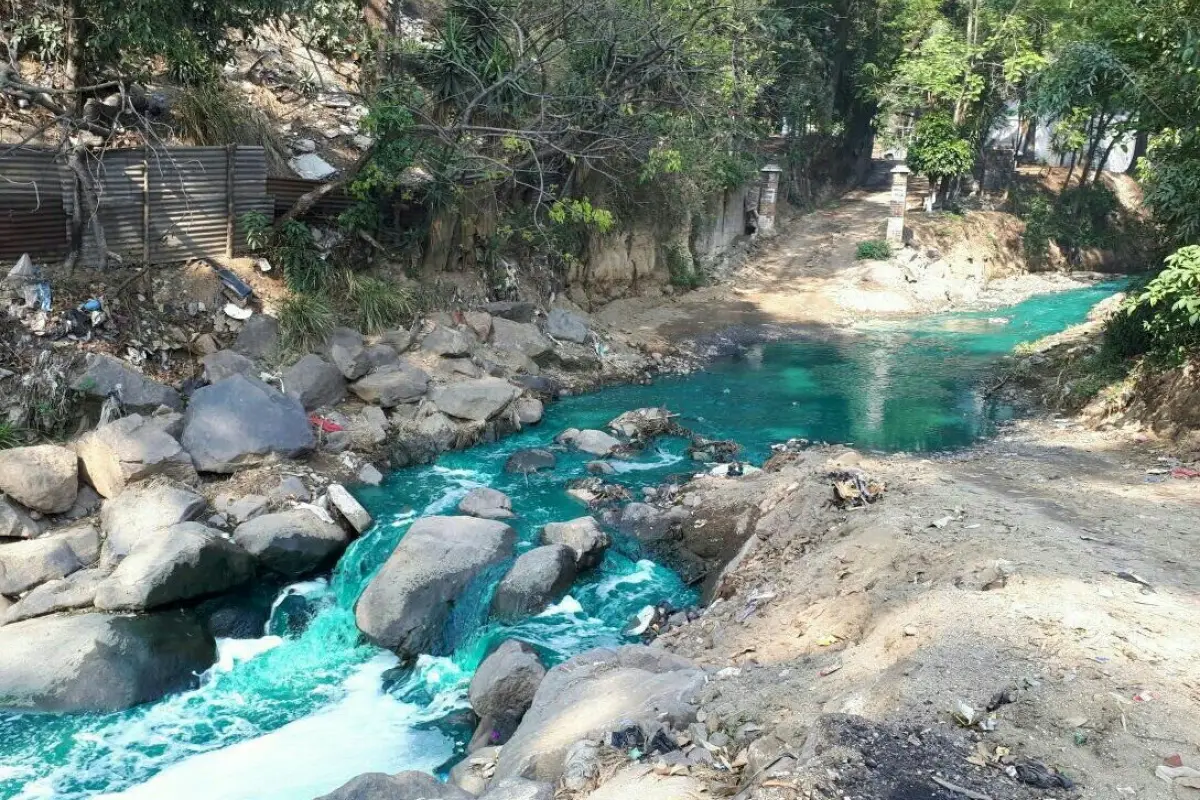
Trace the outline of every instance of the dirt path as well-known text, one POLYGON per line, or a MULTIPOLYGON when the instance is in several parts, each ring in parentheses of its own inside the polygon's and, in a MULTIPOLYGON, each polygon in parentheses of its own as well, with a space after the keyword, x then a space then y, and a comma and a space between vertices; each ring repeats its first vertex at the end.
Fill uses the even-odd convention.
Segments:
POLYGON ((964 737, 981 764, 958 758, 952 777, 986 788, 991 798, 1016 797, 1026 790, 1004 774, 995 748, 1060 769, 1082 786, 1082 797, 1171 797, 1154 769, 1173 754, 1200 768, 1200 481, 1146 474, 1167 464, 1135 437, 1090 431, 1068 424, 1040 421, 1019 424, 1007 435, 953 458, 880 457, 819 451, 777 474, 740 479, 702 479, 702 512, 718 506, 723 517, 737 515, 737 494, 746 507, 764 510, 747 556, 725 579, 726 599, 711 606, 702 619, 667 634, 668 647, 725 672, 713 683, 708 702, 713 718, 761 724, 787 745, 799 748, 822 713, 850 713, 964 737), (842 511, 830 507, 829 468, 853 463, 889 485, 884 500, 866 509, 842 511), (1011 689, 1011 700, 994 709, 992 721, 965 731, 952 718, 963 702, 986 720, 989 700, 1011 689))

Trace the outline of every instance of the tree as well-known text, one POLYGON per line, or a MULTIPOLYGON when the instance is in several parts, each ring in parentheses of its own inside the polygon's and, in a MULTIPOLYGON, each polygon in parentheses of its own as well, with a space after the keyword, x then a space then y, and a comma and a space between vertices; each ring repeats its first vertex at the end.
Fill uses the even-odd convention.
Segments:
POLYGON ((915 171, 927 176, 932 186, 937 186, 939 196, 944 204, 953 200, 952 187, 955 179, 970 172, 975 160, 971 144, 960 135, 959 129, 948 112, 933 112, 923 117, 916 123, 908 153, 907 164, 915 171))

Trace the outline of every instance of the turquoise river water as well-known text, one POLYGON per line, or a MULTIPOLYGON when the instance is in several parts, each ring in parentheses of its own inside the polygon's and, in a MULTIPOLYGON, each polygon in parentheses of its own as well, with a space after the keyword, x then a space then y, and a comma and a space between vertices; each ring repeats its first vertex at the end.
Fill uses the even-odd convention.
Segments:
MULTIPOLYGON (((460 722, 470 676, 492 643, 511 636, 531 642, 551 664, 594 646, 620 643, 638 610, 663 600, 682 608, 697 599, 672 571, 641 556, 633 543, 619 539, 599 568, 583 576, 560 603, 512 628, 486 620, 487 597, 500 573, 480 583, 459 605, 446 633, 454 647, 451 657, 422 656, 415 669, 384 687, 384 673, 397 665, 395 656, 360 642, 353 621, 352 604, 412 521, 422 515, 449 513, 472 486, 490 485, 512 495, 522 547, 533 546, 540 525, 587 513, 563 491, 569 481, 584 474, 584 458, 567 454, 555 471, 527 478, 503 474, 504 460, 515 449, 548 444, 565 427, 600 427, 625 409, 665 404, 697 433, 741 441, 751 462, 763 460, 771 443, 797 436, 886 451, 934 451, 963 447, 984 436, 1009 412, 984 401, 978 386, 992 363, 1020 342, 1036 339, 1082 320, 1091 306, 1120 287, 1103 285, 1034 298, 1011 308, 869 327, 847 336, 769 343, 691 376, 661 379, 650 385, 611 388, 553 404, 540 425, 498 443, 443 456, 435 465, 394 472, 382 486, 359 492, 378 523, 349 549, 330 576, 285 587, 275 600, 270 624, 262 638, 220 641, 220 661, 204 675, 201 687, 123 713, 86 715, 23 715, 0 712, 0 799, 95 798, 138 800, 310 800, 364 771, 444 770, 471 734, 460 722)), ((699 467, 683 459, 684 441, 666 440, 634 461, 618 462, 616 480, 635 489, 699 467)))

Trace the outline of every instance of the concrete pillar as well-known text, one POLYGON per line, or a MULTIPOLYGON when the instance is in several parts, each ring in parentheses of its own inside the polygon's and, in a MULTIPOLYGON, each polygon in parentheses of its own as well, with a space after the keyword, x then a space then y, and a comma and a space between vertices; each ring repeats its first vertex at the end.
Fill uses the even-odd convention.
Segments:
POLYGON ((886 240, 889 244, 902 245, 904 237, 904 218, 905 214, 908 183, 911 171, 905 164, 899 164, 891 170, 892 180, 889 215, 887 223, 886 240))
POLYGON ((783 170, 777 165, 772 163, 762 167, 758 208, 758 233, 771 233, 775 227, 777 199, 780 177, 783 170))

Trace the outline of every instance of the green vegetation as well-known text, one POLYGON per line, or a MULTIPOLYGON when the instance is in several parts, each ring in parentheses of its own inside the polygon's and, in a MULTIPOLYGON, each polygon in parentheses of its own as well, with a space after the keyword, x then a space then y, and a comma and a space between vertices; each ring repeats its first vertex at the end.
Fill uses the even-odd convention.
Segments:
POLYGON ((336 325, 337 315, 329 301, 322 295, 297 292, 288 297, 280 306, 278 315, 282 341, 285 349, 291 353, 300 354, 319 349, 336 325))
POLYGON ((877 239, 864 241, 859 243, 856 249, 856 258, 859 260, 884 260, 889 259, 892 255, 892 250, 890 245, 886 241, 877 239))
POLYGON ((345 306, 357 329, 365 333, 377 333, 389 328, 394 328, 411 320, 416 310, 416 305, 412 294, 400 286, 377 277, 360 275, 347 271, 341 275, 345 286, 345 306))
POLYGON ((0 450, 8 449, 19 446, 23 443, 23 437, 20 430, 17 427, 6 421, 0 421, 0 450))

